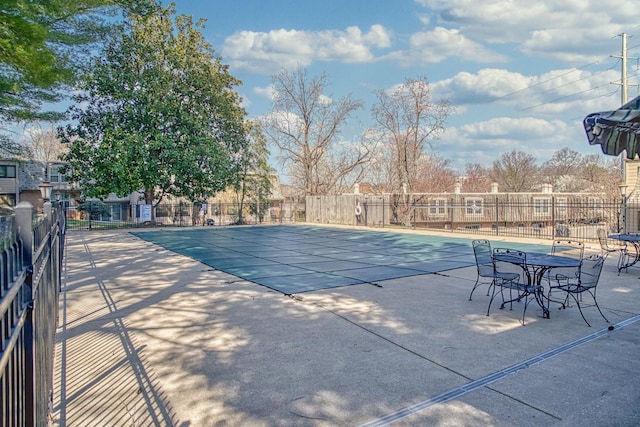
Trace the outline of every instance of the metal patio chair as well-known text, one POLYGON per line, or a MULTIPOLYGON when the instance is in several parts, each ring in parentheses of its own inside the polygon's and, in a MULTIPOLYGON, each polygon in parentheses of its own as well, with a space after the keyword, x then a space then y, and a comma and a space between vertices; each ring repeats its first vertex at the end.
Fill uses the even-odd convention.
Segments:
POLYGON ((535 299, 536 293, 540 291, 541 286, 531 283, 531 277, 526 262, 526 253, 518 250, 502 248, 497 248, 493 250, 494 273, 494 279, 493 290, 487 311, 487 316, 489 316, 492 303, 497 293, 501 293, 502 303, 499 309, 503 309, 508 302, 511 311, 514 301, 519 302, 524 300, 524 305, 522 323, 525 323, 526 310, 532 298, 535 299), (509 293, 508 299, 505 298, 505 290, 509 293))
POLYGON ((488 297, 494 282, 494 267, 492 253, 492 249, 489 241, 484 239, 480 240, 473 240, 472 245, 475 257, 477 272, 477 278, 469 296, 469 301, 472 301, 472 296, 477 287, 483 284, 488 284, 487 295, 488 297))
POLYGON ((492 249, 489 241, 484 239, 477 239, 472 241, 472 245, 475 257, 477 270, 477 278, 469 296, 469 301, 471 301, 474 292, 481 284, 487 284, 488 287, 486 295, 489 296, 496 276, 502 279, 513 279, 514 275, 510 273, 503 274, 495 271, 492 249))
POLYGON ((561 291, 566 293, 565 303, 561 304, 560 310, 568 307, 566 302, 571 295, 576 304, 584 321, 590 326, 583 313, 582 308, 594 305, 608 324, 609 322, 602 312, 597 302, 596 294, 596 290, 604 262, 604 258, 599 255, 595 254, 583 259, 578 278, 572 278, 557 281, 557 284, 550 287, 549 294, 550 299, 552 291, 561 291), (582 296, 586 293, 592 297, 594 303, 586 306, 580 303, 583 301, 582 296))
MULTIPOLYGON (((551 254, 554 255, 567 257, 582 260, 584 255, 584 243, 578 240, 560 239, 555 239, 552 244, 551 254)), ((577 278, 579 274, 579 267, 575 268, 556 268, 549 271, 549 276, 554 276, 554 278, 549 277, 550 282, 555 279, 555 280, 572 278, 577 278)))
POLYGON ((607 257, 612 253, 616 252, 619 254, 618 259, 618 271, 620 271, 622 266, 625 262, 628 257, 628 249, 626 243, 622 242, 618 243, 610 244, 610 240, 607 232, 604 228, 600 228, 596 230, 599 243, 601 250, 601 254, 602 258, 606 261, 607 257))

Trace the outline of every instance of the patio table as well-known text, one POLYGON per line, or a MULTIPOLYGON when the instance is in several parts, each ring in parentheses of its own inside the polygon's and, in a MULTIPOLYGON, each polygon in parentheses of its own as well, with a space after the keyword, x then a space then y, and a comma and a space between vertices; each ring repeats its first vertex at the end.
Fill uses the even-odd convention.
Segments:
POLYGON ((608 236, 609 238, 621 241, 630 244, 634 249, 634 253, 630 254, 626 250, 621 252, 619 261, 618 266, 618 276, 623 268, 626 270, 630 267, 635 265, 640 259, 640 234, 630 233, 615 233, 608 236))
MULTIPOLYGON (((534 294, 536 301, 543 311, 543 318, 550 318, 549 304, 545 305, 545 299, 550 303, 549 297, 544 295, 544 288, 542 281, 545 273, 554 268, 578 268, 581 264, 581 260, 564 256, 533 252, 526 252, 526 264, 530 274, 527 275, 528 284, 535 286, 534 294)), ((496 255, 496 259, 500 260, 500 255, 496 255)), ((506 257, 503 261, 510 261, 506 257)))

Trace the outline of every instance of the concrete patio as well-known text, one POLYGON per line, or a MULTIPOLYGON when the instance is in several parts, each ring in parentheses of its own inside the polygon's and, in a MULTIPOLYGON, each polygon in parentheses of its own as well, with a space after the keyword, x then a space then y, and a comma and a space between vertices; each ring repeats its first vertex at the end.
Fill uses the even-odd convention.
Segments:
POLYGON ((513 311, 499 309, 496 303, 487 318, 486 286, 467 299, 476 277, 475 266, 438 273, 296 294, 289 296, 220 271, 140 239, 124 231, 103 232, 71 232, 66 236, 65 283, 61 296, 54 376, 53 424, 59 426, 448 426, 640 426, 640 269, 634 267, 618 275, 614 255, 605 262, 597 299, 610 324, 605 322, 594 307, 583 310, 593 327, 588 327, 575 306, 562 311, 552 306, 550 319, 541 319, 541 310, 533 303, 527 311, 526 325, 521 325, 522 307, 515 303, 513 311))

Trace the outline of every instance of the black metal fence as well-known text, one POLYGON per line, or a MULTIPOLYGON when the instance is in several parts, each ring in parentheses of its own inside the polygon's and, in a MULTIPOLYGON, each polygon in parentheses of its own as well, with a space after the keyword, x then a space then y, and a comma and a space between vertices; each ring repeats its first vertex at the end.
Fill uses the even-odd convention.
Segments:
POLYGON ((487 235, 542 238, 570 237, 585 240, 597 240, 597 228, 603 228, 611 233, 620 231, 637 232, 640 228, 640 205, 622 200, 605 200, 594 195, 572 194, 559 195, 537 193, 527 194, 429 195, 411 203, 402 202, 402 197, 390 195, 377 196, 355 195, 313 196, 301 201, 280 201, 260 204, 212 203, 203 208, 202 204, 162 204, 150 207, 145 215, 143 205, 111 205, 112 216, 97 216, 67 208, 67 229, 103 229, 145 227, 182 227, 251 224, 317 223, 377 227, 389 227, 429 229, 454 233, 470 233, 487 235))
POLYGON ((122 204, 109 204, 110 215, 98 215, 83 211, 79 211, 72 207, 66 209, 67 228, 89 230, 143 227, 183 227, 249 224, 271 224, 301 222, 305 221, 305 207, 304 202, 286 201, 274 201, 276 202, 254 203, 226 203, 218 202, 205 205, 185 203, 171 204, 161 204, 154 206, 122 204))
POLYGON ((375 227, 391 227, 429 229, 454 233, 470 233, 487 235, 542 238, 570 237, 583 240, 597 240, 597 229, 604 228, 608 233, 622 232, 637 232, 640 228, 640 205, 622 200, 607 200, 587 195, 570 195, 556 196, 548 194, 494 196, 489 194, 460 196, 442 195, 430 195, 417 202, 405 203, 401 197, 349 195, 341 196, 326 196, 307 198, 306 215, 310 222, 375 227))
POLYGON ((58 314, 58 305, 64 249, 65 223, 64 206, 58 203, 54 208, 49 202, 45 204, 43 216, 35 216, 33 206, 24 201, 15 208, 15 217, 3 218, 0 222, 2 234, 2 258, 0 262, 0 327, 1 331, 0 388, 2 411, 1 426, 35 426, 47 425, 51 407, 53 387, 53 361, 55 345, 55 332, 58 314))

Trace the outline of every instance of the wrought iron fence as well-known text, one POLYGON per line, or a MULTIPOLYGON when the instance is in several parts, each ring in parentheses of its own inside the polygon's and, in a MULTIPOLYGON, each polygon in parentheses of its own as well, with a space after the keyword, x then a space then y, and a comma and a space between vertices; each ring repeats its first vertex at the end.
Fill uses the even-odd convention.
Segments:
POLYGON ((202 204, 162 204, 152 207, 148 218, 144 216, 141 205, 111 205, 112 216, 96 216, 70 208, 67 211, 67 229, 102 229, 144 227, 183 227, 246 224, 277 224, 298 222, 379 227, 419 228, 458 233, 544 238, 569 237, 595 241, 597 228, 604 228, 609 232, 625 231, 636 232, 640 229, 640 205, 621 200, 605 200, 594 195, 533 193, 529 194, 509 194, 423 195, 408 204, 402 196, 386 195, 362 195, 308 196, 304 201, 280 201, 261 204, 212 203, 207 205, 201 216, 202 204))
POLYGON ((259 203, 213 203, 205 205, 185 203, 171 204, 160 204, 156 206, 149 206, 147 213, 145 205, 115 204, 109 205, 110 215, 93 214, 70 207, 66 211, 68 229, 77 229, 92 230, 122 228, 149 227, 183 227, 251 224, 268 224, 304 222, 305 218, 304 202, 283 201, 259 203))
POLYGON ((51 408, 53 384, 53 361, 63 254, 64 248, 65 222, 64 208, 62 204, 57 204, 54 209, 50 203, 45 204, 45 216, 35 216, 32 204, 24 202, 15 208, 15 218, 1 220, 0 224, 15 224, 15 235, 3 227, 3 245, 0 263, 0 326, 2 337, 0 344, 0 388, 2 411, 1 426, 24 426, 47 425, 51 408))
POLYGON ((310 222, 375 227, 394 227, 431 229, 441 231, 490 235, 545 238, 568 237, 597 241, 597 228, 605 228, 609 234, 622 231, 637 232, 640 228, 640 205, 622 200, 606 200, 590 195, 565 195, 557 196, 548 194, 506 195, 494 196, 488 195, 428 195, 410 203, 405 202, 402 197, 352 195, 307 197, 306 215, 310 222))

